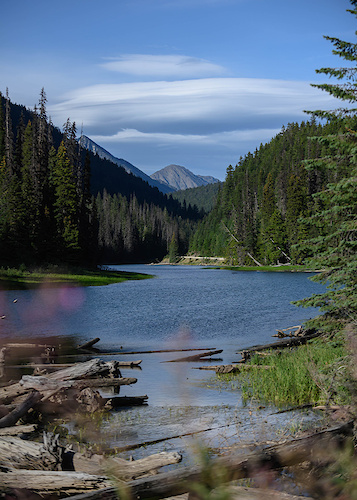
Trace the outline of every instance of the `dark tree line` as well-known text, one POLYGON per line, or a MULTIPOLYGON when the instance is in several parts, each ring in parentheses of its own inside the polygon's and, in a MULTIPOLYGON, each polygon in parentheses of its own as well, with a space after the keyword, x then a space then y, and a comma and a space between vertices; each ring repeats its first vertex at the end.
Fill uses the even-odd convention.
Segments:
POLYGON ((9 97, 1 98, 0 118, 0 246, 2 263, 35 262, 41 263, 61 261, 74 262, 91 260, 91 246, 87 240, 93 233, 92 226, 93 220, 92 216, 93 206, 89 187, 90 167, 88 160, 83 162, 76 138, 76 126, 67 119, 59 145, 54 144, 54 128, 47 116, 46 107, 46 94, 42 88, 38 105, 26 120, 21 112, 14 134, 12 120, 12 106, 9 97))
MULTIPOLYGON (((99 228, 98 239, 99 243, 100 261, 116 263, 119 252, 122 262, 149 262, 161 260, 172 251, 173 245, 175 248, 175 256, 186 254, 188 247, 189 237, 195 224, 194 221, 170 214, 166 208, 163 209, 156 205, 145 202, 140 204, 134 195, 129 198, 119 194, 110 196, 105 189, 102 194, 98 194, 96 200, 98 212, 99 228)), ((170 254, 170 260, 174 261, 174 256, 170 254)))
POLYGON ((77 139, 76 125, 67 119, 62 131, 52 125, 46 110, 46 94, 42 89, 38 104, 33 111, 11 103, 8 94, 4 97, 0 95, 0 265, 38 264, 53 263, 94 264, 100 262, 145 262, 162 259, 174 246, 177 254, 187 252, 190 233, 200 217, 197 207, 183 206, 176 200, 163 194, 141 179, 129 174, 123 169, 81 148, 77 139))

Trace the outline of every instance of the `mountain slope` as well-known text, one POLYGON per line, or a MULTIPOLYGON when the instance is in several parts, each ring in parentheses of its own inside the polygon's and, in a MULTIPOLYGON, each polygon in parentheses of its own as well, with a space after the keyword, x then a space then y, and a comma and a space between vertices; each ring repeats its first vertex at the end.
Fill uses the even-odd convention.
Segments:
POLYGON ((219 182, 219 180, 211 176, 206 176, 196 175, 186 168, 182 166, 171 164, 156 172, 149 177, 161 183, 171 187, 175 190, 184 190, 189 188, 193 188, 219 182))
POLYGON ((155 180, 127 161, 123 159, 119 159, 97 144, 85 135, 82 135, 79 141, 82 147, 90 151, 95 154, 97 154, 100 158, 108 160, 117 165, 125 169, 127 173, 131 173, 137 177, 139 177, 145 181, 153 187, 157 187, 161 192, 165 193, 170 193, 174 191, 174 188, 172 188, 165 183, 161 183, 159 180, 155 180))

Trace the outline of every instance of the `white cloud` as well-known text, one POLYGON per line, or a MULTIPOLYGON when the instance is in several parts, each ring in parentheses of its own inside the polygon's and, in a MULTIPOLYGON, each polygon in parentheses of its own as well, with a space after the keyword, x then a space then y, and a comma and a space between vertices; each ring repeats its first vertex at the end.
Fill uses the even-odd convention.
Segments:
POLYGON ((105 69, 116 72, 129 74, 137 76, 147 76, 163 78, 179 78, 211 76, 219 75, 225 72, 224 68, 209 61, 193 57, 181 55, 164 55, 126 54, 117 58, 113 58, 107 62, 101 65, 105 69))
POLYGON ((49 111, 55 123, 64 123, 67 117, 90 128, 90 133, 97 135, 112 135, 122 129, 135 129, 147 132, 204 135, 208 133, 236 130, 271 128, 276 128, 293 121, 305 119, 303 109, 327 108, 334 105, 330 97, 305 82, 259 79, 230 78, 208 78, 200 79, 168 82, 164 81, 115 84, 101 84, 80 88, 67 94, 61 102, 51 107, 49 111))
POLYGON ((257 140, 257 141, 268 140, 280 131, 280 129, 235 130, 226 132, 221 132, 209 134, 175 134, 155 132, 144 132, 134 129, 123 129, 110 136, 100 135, 92 135, 91 139, 98 143, 146 143, 166 146, 169 145, 180 145, 185 146, 189 145, 204 146, 214 146, 216 145, 228 147, 236 147, 238 143, 257 140))

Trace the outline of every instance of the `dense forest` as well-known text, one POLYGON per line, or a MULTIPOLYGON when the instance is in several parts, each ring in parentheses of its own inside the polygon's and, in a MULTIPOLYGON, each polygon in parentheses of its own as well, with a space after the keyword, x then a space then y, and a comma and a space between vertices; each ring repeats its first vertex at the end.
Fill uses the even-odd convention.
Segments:
POLYGON ((190 234, 201 215, 196 207, 187 206, 165 195, 139 178, 127 173, 124 169, 81 148, 77 139, 76 125, 67 120, 62 131, 52 125, 46 110, 46 95, 42 88, 37 108, 32 111, 11 102, 8 94, 4 97, 0 95, 0 252, 2 265, 30 265, 54 263, 93 264, 108 262, 145 262, 162 259, 168 253, 174 260, 176 255, 187 251, 190 234))
POLYGON ((325 157, 327 149, 321 141, 314 140, 313 137, 323 137, 338 133, 344 126, 343 121, 336 119, 323 126, 314 119, 300 124, 293 123, 282 128, 281 132, 268 143, 259 147, 254 153, 249 153, 234 167, 228 166, 226 179, 219 193, 215 207, 205 219, 199 223, 199 227, 191 241, 190 250, 205 255, 218 255, 227 257, 232 264, 254 265, 256 261, 262 264, 271 264, 292 262, 301 263, 310 253, 298 245, 317 230, 308 226, 303 219, 313 214, 321 207, 315 199, 315 194, 325 188, 330 181, 338 179, 339 173, 315 165, 310 171, 305 168, 304 162, 309 159, 325 157))
POLYGON ((216 183, 208 184, 204 186, 195 187, 177 191, 171 193, 172 198, 176 199, 184 206, 188 206, 197 207, 200 212, 208 214, 212 210, 215 205, 217 198, 218 191, 220 190, 222 183, 217 181, 216 183))

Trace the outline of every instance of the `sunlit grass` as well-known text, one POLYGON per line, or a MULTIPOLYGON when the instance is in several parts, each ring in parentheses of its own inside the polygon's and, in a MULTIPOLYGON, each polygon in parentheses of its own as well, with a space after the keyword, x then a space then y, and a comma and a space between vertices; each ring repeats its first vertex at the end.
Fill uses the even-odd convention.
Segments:
POLYGON ((347 402, 349 397, 345 385, 343 366, 345 362, 346 352, 342 340, 334 341, 314 340, 307 344, 291 350, 270 351, 270 355, 262 357, 258 355, 252 357, 249 364, 254 365, 263 365, 271 367, 267 369, 257 368, 252 368, 248 370, 242 370, 239 374, 218 375, 221 383, 233 384, 232 388, 241 390, 244 399, 254 398, 264 403, 272 403, 278 406, 287 404, 298 405, 312 403, 326 404, 327 399, 339 404, 347 402))
POLYGON ((51 286, 58 286, 62 284, 69 284, 83 286, 99 286, 112 284, 130 280, 137 280, 150 278, 153 276, 144 274, 119 271, 113 271, 101 269, 94 269, 90 270, 77 268, 65 269, 52 266, 46 269, 36 269, 32 270, 9 268, 0 268, 0 286, 3 288, 10 288, 14 289, 23 288, 32 288, 44 284, 51 286))

